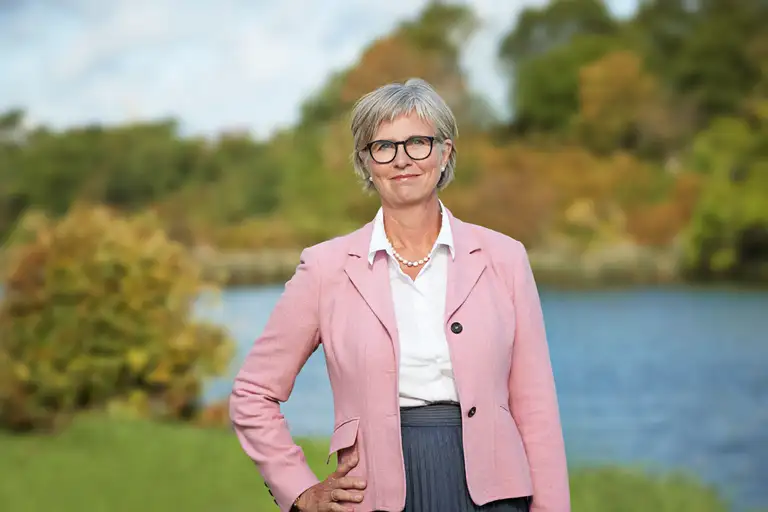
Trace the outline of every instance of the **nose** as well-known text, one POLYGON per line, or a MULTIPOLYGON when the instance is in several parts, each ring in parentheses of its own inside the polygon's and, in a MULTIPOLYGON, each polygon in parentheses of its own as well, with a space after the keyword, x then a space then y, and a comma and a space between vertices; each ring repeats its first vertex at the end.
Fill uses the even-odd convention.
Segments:
POLYGON ((412 164, 412 160, 407 154, 403 146, 399 147, 395 158, 392 163, 395 168, 401 169, 405 168, 412 164))

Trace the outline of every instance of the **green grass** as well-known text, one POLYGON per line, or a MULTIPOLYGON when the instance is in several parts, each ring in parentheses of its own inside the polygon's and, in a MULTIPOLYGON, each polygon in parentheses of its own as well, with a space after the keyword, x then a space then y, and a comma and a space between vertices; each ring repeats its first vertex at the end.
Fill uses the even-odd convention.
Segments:
MULTIPOLYGON (((137 421, 111 420, 98 416, 80 418, 63 433, 55 436, 18 436, 0 434, 0 510, 7 512, 157 512, 163 511, 206 512, 256 512, 277 510, 255 468, 242 451, 233 433, 229 431, 137 421)), ((573 512, 719 512, 727 510, 712 492, 690 481, 671 478, 652 478, 644 474, 616 469, 572 470, 573 512)), ((326 466, 327 441, 300 440, 314 471, 323 478, 332 469, 334 462, 326 466)))

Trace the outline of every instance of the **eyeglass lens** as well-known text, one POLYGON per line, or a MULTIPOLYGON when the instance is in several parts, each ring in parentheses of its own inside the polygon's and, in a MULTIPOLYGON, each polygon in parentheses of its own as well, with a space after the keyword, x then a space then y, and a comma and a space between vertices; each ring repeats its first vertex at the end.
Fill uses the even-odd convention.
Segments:
POLYGON ((428 157, 432 150, 432 138, 424 136, 415 136, 409 138, 403 142, 396 142, 383 140, 373 142, 370 147, 370 153, 374 160, 379 163, 388 163, 394 160, 398 150, 397 146, 403 144, 406 154, 411 158, 415 160, 422 160, 428 157))

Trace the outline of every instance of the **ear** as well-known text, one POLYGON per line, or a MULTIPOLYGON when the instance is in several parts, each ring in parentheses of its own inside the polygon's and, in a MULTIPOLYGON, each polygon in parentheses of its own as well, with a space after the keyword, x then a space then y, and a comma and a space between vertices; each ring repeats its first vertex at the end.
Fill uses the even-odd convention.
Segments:
POLYGON ((441 159, 440 166, 443 167, 447 166, 453 147, 453 143, 451 139, 447 139, 441 143, 443 147, 442 146, 441 159))

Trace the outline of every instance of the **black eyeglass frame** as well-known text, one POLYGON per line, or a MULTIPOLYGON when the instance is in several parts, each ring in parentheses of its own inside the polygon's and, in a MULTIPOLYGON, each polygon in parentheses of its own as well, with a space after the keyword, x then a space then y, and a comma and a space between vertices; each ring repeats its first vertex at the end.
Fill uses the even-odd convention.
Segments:
POLYGON ((370 142, 364 146, 363 150, 367 150, 370 156, 376 163, 383 164, 391 163, 397 157, 398 151, 398 146, 402 145, 405 152, 408 156, 410 158, 417 161, 424 160, 430 157, 434 148, 434 143, 437 139, 440 142, 435 136, 414 135, 402 141, 395 141, 383 139, 379 140, 375 140, 370 142), (429 151, 426 156, 419 158, 415 158, 408 152, 406 144, 413 139, 425 139, 429 141, 429 151), (389 143, 394 145, 395 151, 391 159, 384 161, 377 160, 374 156, 372 150, 372 146, 377 143, 389 143))

